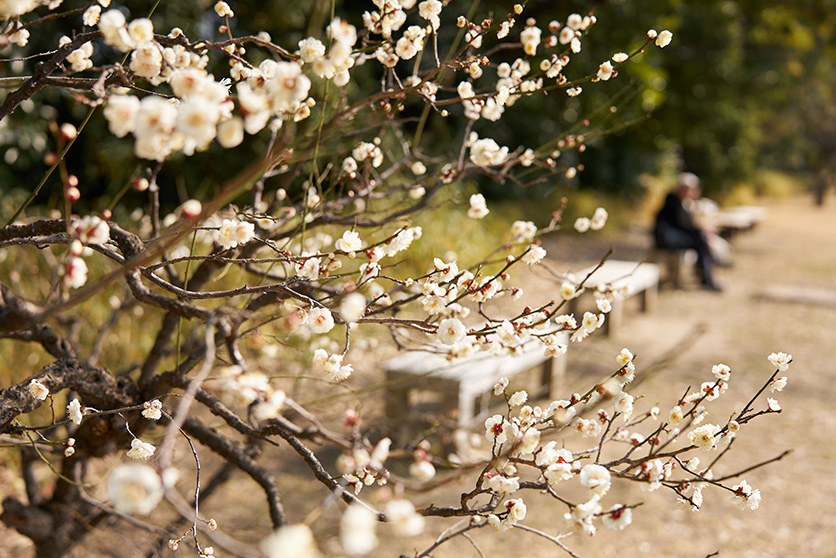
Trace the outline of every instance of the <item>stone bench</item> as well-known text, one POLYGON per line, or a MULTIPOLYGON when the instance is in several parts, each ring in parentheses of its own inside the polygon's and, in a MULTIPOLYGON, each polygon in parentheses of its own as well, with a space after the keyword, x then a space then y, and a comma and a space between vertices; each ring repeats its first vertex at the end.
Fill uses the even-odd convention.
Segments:
MULTIPOLYGON (((641 312, 648 312, 655 307, 660 279, 660 268, 658 264, 651 263, 617 260, 606 260, 601 267, 593 266, 573 273, 578 280, 586 279, 583 285, 585 292, 611 289, 617 292, 623 292, 624 296, 616 297, 612 302, 612 309, 607 316, 604 326, 608 335, 616 335, 623 322, 623 304, 626 299, 636 295, 640 297, 641 312)), ((583 293, 579 295, 570 301, 569 307, 579 320, 578 307, 579 299, 583 293)))
POLYGON ((676 290, 682 287, 682 268, 695 265, 697 258, 696 250, 690 249, 673 249, 654 247, 648 257, 648 261, 658 264, 666 270, 665 278, 676 290))
POLYGON ((726 238, 730 238, 738 233, 748 231, 752 229, 766 217, 766 209, 762 207, 752 206, 735 206, 719 210, 716 214, 712 216, 712 221, 719 234, 726 238))
MULTIPOLYGON (((540 386, 551 399, 557 399, 558 389, 565 387, 566 354, 550 357, 545 355, 544 345, 538 341, 529 341, 519 355, 496 355, 489 352, 480 352, 470 356, 448 360, 445 355, 427 351, 410 351, 393 358, 384 364, 387 380, 386 403, 386 415, 402 428, 414 418, 410 397, 411 393, 418 390, 440 393, 442 413, 457 414, 456 419, 459 427, 467 428, 478 415, 486 410, 495 385, 501 377, 512 378, 519 373, 540 367, 540 386)), ((561 331, 559 343, 568 346, 569 334, 561 331)))

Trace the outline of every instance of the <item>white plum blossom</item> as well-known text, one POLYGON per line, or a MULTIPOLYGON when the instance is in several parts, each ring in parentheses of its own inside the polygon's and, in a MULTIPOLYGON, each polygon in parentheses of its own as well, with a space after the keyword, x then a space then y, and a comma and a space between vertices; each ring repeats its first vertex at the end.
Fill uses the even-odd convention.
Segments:
POLYGON ((580 217, 575 220, 573 228, 578 232, 583 233, 589 230, 591 223, 589 218, 584 217, 580 217))
POLYGON ((508 400, 508 404, 512 407, 520 406, 526 402, 528 398, 527 392, 523 390, 514 393, 508 400))
POLYGON ((366 297, 360 293, 356 292, 350 294, 344 298, 340 305, 340 315, 344 321, 351 324, 359 321, 365 314, 367 304, 366 297))
POLYGON ((546 251, 543 247, 539 245, 534 244, 529 246, 529 247, 525 254, 520 258, 522 262, 528 265, 534 265, 542 261, 546 255, 546 251))
POLYGON ((65 267, 65 273, 63 281, 65 286, 69 288, 80 288, 85 285, 87 281, 88 269, 86 262, 80 257, 71 256, 67 260, 65 267))
POLYGON ((778 370, 782 372, 787 370, 792 359, 792 355, 782 352, 777 353, 771 353, 768 358, 768 359, 778 370))
POLYGON ((419 15, 430 23, 434 32, 437 31, 440 25, 440 20, 439 16, 441 12, 443 5, 440 0, 426 0, 419 3, 419 15))
POLYGON ((561 298, 566 301, 572 300, 577 295, 575 284, 571 282, 567 281, 562 281, 561 285, 559 290, 561 298))
POLYGON ((684 413, 681 406, 674 406, 671 410, 669 414, 669 421, 673 426, 680 424, 684 419, 684 413))
POLYGON ((611 474, 605 467, 595 464, 588 464, 581 469, 580 476, 580 481, 582 485, 590 489, 593 494, 601 496, 605 495, 611 487, 611 474))
POLYGON ((520 37, 525 53, 531 56, 536 55, 537 47, 541 40, 541 30, 537 27, 533 25, 527 27, 521 32, 520 37))
POLYGON ((341 238, 336 241, 335 246, 337 249, 348 253, 352 255, 363 247, 363 242, 358 233, 350 230, 344 232, 341 238))
POLYGON ((220 145, 228 150, 241 144, 244 138, 244 120, 239 117, 234 117, 218 124, 217 129, 217 140, 220 145))
POLYGON ((301 58, 304 63, 307 64, 313 63, 325 56, 326 49, 324 44, 318 39, 311 37, 309 37, 299 41, 298 45, 301 58))
POLYGON ((30 394, 37 399, 42 401, 46 400, 49 395, 49 389, 42 383, 36 379, 32 379, 27 387, 30 394))
POLYGON ((776 391, 783 391, 787 384, 787 377, 778 377, 771 382, 769 386, 770 392, 773 393, 776 391))
POLYGON ((144 461, 150 458, 154 453, 156 448, 152 444, 144 442, 138 438, 134 438, 131 443, 131 448, 126 455, 130 458, 139 461, 144 461))
POLYGON ((448 318, 441 321, 438 326, 438 338, 441 343, 447 345, 453 345, 463 340, 466 334, 466 329, 463 323, 456 318, 448 318))
POLYGON ((511 424, 507 421, 503 415, 497 414, 485 420, 486 438, 497 445, 502 444, 508 440, 508 435, 512 429, 511 424))
POLYGON ((296 558, 321 558, 322 554, 317 547, 313 533, 307 525, 301 524, 286 525, 279 528, 272 534, 263 540, 259 546, 260 550, 269 558, 285 558, 289 556, 296 558))
POLYGON ((216 3, 214 7, 214 10, 219 17, 234 17, 234 12, 226 2, 221 0, 216 3))
POLYGON ((135 463, 116 466, 107 479, 107 493, 111 503, 118 512, 130 515, 147 515, 152 512, 163 497, 164 491, 161 479, 152 467, 144 464, 135 463))
POLYGON ((76 425, 80 425, 84 414, 79 401, 76 397, 67 405, 67 415, 70 420, 76 425))
POLYGON ((333 317, 329 309, 322 307, 313 307, 308 313, 308 324, 312 332, 317 333, 326 333, 332 330, 335 324, 333 317))
POLYGON ((625 422, 632 415, 634 398, 632 395, 622 391, 615 396, 613 400, 615 409, 615 411, 623 415, 625 422))
POLYGON ((140 101, 137 97, 130 95, 112 95, 108 97, 103 113, 105 118, 108 122, 108 127, 110 132, 117 137, 123 137, 134 130, 136 116, 140 108, 140 101))
POLYGON ((470 145, 470 160, 475 164, 479 166, 491 166, 501 164, 507 159, 509 151, 507 147, 500 147, 492 138, 483 138, 477 140, 470 145))
POLYGON ((414 536, 419 534, 423 531, 425 524, 425 520, 423 516, 417 513, 413 503, 408 500, 392 500, 386 505, 385 510, 388 522, 393 528, 396 535, 403 536, 414 536))
POLYGON ((368 554, 376 548, 378 544, 376 532, 377 522, 377 515, 370 509, 359 503, 354 503, 347 507, 340 520, 340 540, 343 550, 350 555, 357 556, 368 554))
POLYGON ((740 483, 732 487, 735 494, 731 497, 732 501, 742 509, 751 511, 755 510, 759 507, 761 500, 761 494, 759 490, 753 489, 744 479, 740 483))
POLYGON ((670 44, 673 36, 672 32, 668 30, 664 30, 658 34, 655 39, 655 43, 657 47, 663 48, 670 44))
POLYGON ((215 241, 224 249, 234 248, 247 243, 254 237, 254 224, 248 222, 229 219, 224 219, 215 234, 215 241))
POLYGON ((575 428, 578 433, 585 437, 594 438, 600 435, 602 429, 599 423, 595 420, 578 418, 575 423, 575 428))
POLYGON ((730 367, 724 364, 720 363, 712 367, 712 373, 717 380, 729 381, 730 377, 731 371, 730 367))
POLYGON ((600 312, 604 313, 608 313, 612 311, 612 302, 607 298, 599 298, 595 300, 597 308, 600 312))
POLYGON ((472 194, 469 200, 470 206, 467 212, 467 217, 474 219, 480 219, 486 216, 490 212, 486 205, 486 200, 482 194, 472 194))
POLYGON ((515 241, 530 241, 536 236, 537 228, 533 222, 529 221, 522 221, 518 220, 513 223, 511 227, 511 233, 515 241))
POLYGON ((138 76, 143 77, 149 80, 153 81, 159 76, 162 69, 163 59, 162 47, 154 41, 146 41, 135 48, 131 55, 131 61, 129 66, 132 72, 138 76))
POLYGON ((409 475, 418 480, 424 482, 428 481, 435 477, 436 473, 436 469, 431 462, 425 459, 420 459, 412 463, 409 468, 409 475))
POLYGON ((143 405, 144 409, 141 414, 145 418, 149 420, 155 421, 160 419, 162 415, 162 403, 157 399, 152 400, 144 402, 143 405))
POLYGON ((603 524, 607 527, 614 530, 622 530, 627 526, 632 523, 632 509, 626 507, 622 505, 618 505, 606 511, 602 517, 603 524))
POLYGON ((610 79, 614 73, 612 64, 609 60, 599 65, 599 68, 596 76, 598 80, 606 81, 610 79))
POLYGON ((601 230, 605 225, 607 221, 608 217, 608 212, 602 207, 598 207, 595 211, 592 218, 590 219, 589 226, 590 230, 601 230))
POLYGON ((716 448, 716 435, 720 429, 719 425, 707 424, 696 428, 689 433, 688 437, 691 444, 706 451, 710 451, 716 448))

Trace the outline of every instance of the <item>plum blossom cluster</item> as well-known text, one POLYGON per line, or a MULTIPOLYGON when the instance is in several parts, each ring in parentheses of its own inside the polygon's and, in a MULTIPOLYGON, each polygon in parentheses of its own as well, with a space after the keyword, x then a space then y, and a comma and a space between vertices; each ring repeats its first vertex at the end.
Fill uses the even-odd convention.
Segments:
MULTIPOLYGON (((708 413, 706 404, 727 390, 732 370, 725 364, 715 365, 712 370, 713 381, 705 382, 701 389, 683 397, 663 421, 659 407, 654 407, 636 417, 634 408, 635 398, 626 391, 635 374, 634 354, 626 347, 615 358, 620 368, 585 394, 573 394, 570 399, 553 401, 547 408, 527 404, 527 394, 523 391, 508 393, 509 380, 503 377, 494 387, 494 394, 505 398, 509 412, 492 415, 484 422, 485 436, 490 444, 491 464, 482 474, 480 485, 498 501, 510 496, 514 498, 505 501, 508 512, 487 515, 490 526, 505 531, 525 517, 525 511, 513 513, 517 494, 525 487, 547 491, 569 507, 564 516, 566 534, 581 533, 590 536, 596 533, 598 522, 611 529, 622 530, 632 522, 634 505, 614 503, 607 507, 604 501, 614 484, 614 477, 639 483, 643 490, 670 489, 676 497, 675 505, 687 510, 700 511, 707 491, 732 493, 731 500, 744 510, 756 510, 761 502, 761 493, 743 480, 732 487, 713 480, 725 447, 741 432, 744 424, 762 412, 748 404, 724 424, 702 424, 708 413), (601 459, 601 446, 608 443, 623 443, 629 448, 643 447, 642 455, 635 455, 631 449, 625 457, 613 460, 601 459), (582 438, 593 440, 595 447, 578 451, 569 449, 568 435, 574 430, 582 438), (587 499, 575 502, 562 496, 572 480, 587 490, 587 499), (710 468, 700 467, 700 458, 694 452, 712 453, 710 468), (629 432, 648 421, 652 422, 651 433, 629 432), (616 418, 625 426, 616 426, 616 418), (683 444, 681 433, 687 433, 683 444)), ((787 362, 790 355, 770 354, 770 361, 787 362)), ((774 385, 774 374, 763 387, 774 385)))
MULTIPOLYGON (((472 22, 441 0, 375 0, 357 27, 340 18, 287 49, 274 44, 268 34, 235 37, 236 12, 222 0, 208 14, 229 40, 192 42, 181 28, 160 35, 151 18, 129 18, 103 0, 84 9, 82 23, 101 32, 103 44, 85 42, 67 56, 67 73, 94 73, 93 65, 114 49, 126 55, 127 68, 102 67, 135 87, 110 86, 105 77, 90 94, 89 104, 102 107, 110 132, 121 139, 131 134, 136 157, 164 164, 174 156, 245 145, 246 135, 262 134, 271 144, 261 177, 243 177, 253 201, 209 216, 195 199, 164 217, 148 183, 160 170, 149 169, 135 183, 138 192, 151 191, 151 216, 139 210, 137 233, 110 226, 105 216, 67 219, 64 286, 75 289, 86 283, 86 257, 98 253, 120 267, 136 300, 166 313, 152 355, 117 380, 131 386, 132 405, 109 402, 106 416, 123 418, 131 442, 119 445, 128 458, 114 467, 105 485, 109 502, 119 514, 150 515, 174 483, 166 474, 169 447, 157 436, 178 414, 163 410, 163 389, 184 390, 183 408, 193 404, 209 409, 177 424, 197 458, 191 436, 252 477, 267 493, 275 531, 259 545, 265 556, 322 556, 313 528, 317 512, 302 520, 283 508, 272 471, 256 454, 264 439, 295 451, 325 489, 324 506, 340 505, 339 551, 353 556, 373 554, 385 529, 402 538, 422 533, 427 515, 466 517, 472 527, 487 525, 501 532, 524 526, 536 493, 566 506, 556 523, 560 533, 593 535, 599 526, 621 531, 632 522, 634 505, 621 501, 613 489, 621 482, 638 482, 644 490, 671 489, 679 504, 698 511, 705 493, 725 491, 743 509, 757 509, 761 495, 744 481, 730 487, 713 480, 724 450, 753 417, 781 410, 776 399, 743 408, 727 421, 708 417, 708 407, 728 391, 732 369, 721 363, 666 413, 659 406, 647 409, 631 384, 637 373, 634 354, 626 348, 616 355, 613 373, 584 392, 543 403, 504 377, 493 389, 506 411, 492 413, 475 437, 490 447, 470 464, 466 455, 442 460, 430 439, 400 443, 361 424, 359 411, 336 413, 343 421, 333 428, 293 398, 306 383, 347 393, 364 383, 377 338, 363 338, 366 327, 383 326, 402 347, 427 347, 450 358, 524 354, 533 348, 548 357, 559 356, 600 329, 612 307, 612 292, 598 298, 596 311, 577 316, 562 309, 584 289, 574 277, 564 276, 552 300, 535 307, 515 302, 524 294, 513 279, 548 257, 541 237, 561 227, 559 212, 546 227, 524 218, 511 223, 502 248, 481 258, 434 251, 419 272, 404 271, 404 253, 421 240, 424 230, 408 221, 413 212, 439 204, 438 192, 456 189, 479 174, 510 180, 519 167, 571 180, 581 167, 559 167, 560 151, 585 147, 583 135, 563 135, 539 149, 500 144, 480 127, 499 120, 527 96, 557 89, 578 96, 582 83, 613 80, 632 55, 617 53, 587 76, 569 76, 597 19, 576 14, 541 25, 518 5, 505 17, 472 22), (456 153, 441 156, 412 144, 398 115, 410 103, 418 103, 428 120, 460 111, 468 121, 456 153), (463 463, 456 476, 473 475, 473 486, 451 508, 417 507, 405 497, 411 486, 436 481, 463 463), (459 54, 443 62, 438 45, 446 18, 455 20, 465 40, 459 54), (361 101, 353 99, 358 66, 372 65, 381 78, 361 101), (192 243, 159 231, 184 216, 192 243), (337 447, 333 464, 319 459, 317 446, 324 442, 337 447), (211 74, 210 54, 224 57, 229 74, 211 74), (247 279, 227 291, 223 280, 240 270, 247 279), (625 450, 615 459, 601 451, 603 444, 625 450), (710 456, 708 469, 693 454, 710 456)), ((90 427, 96 411, 74 398, 66 405, 66 434, 90 427)), ((21 386, 30 406, 51 400, 52 379, 45 374, 21 386)), ((573 223, 578 232, 603 229, 609 214, 602 207, 573 223)), ((470 194, 462 214, 480 220, 491 214, 484 194, 470 194)), ((39 6, 37 1, 0 2, 2 15, 14 19, 39 6)), ((66 458, 89 459, 70 436, 60 441, 66 458)), ((649 32, 647 45, 668 46, 672 34, 649 32)), ((765 385, 773 395, 787 387, 787 378, 774 375, 765 385)), ((775 352, 768 360, 785 372, 792 356, 775 352)), ((195 494, 195 512, 187 518, 215 530, 217 522, 201 518, 195 494)), ((201 545, 192 526, 197 556, 215 556, 215 548, 201 545)), ((25 30, 14 23, 12 43, 26 43, 25 30)), ((168 542, 174 550, 186 536, 168 542)))

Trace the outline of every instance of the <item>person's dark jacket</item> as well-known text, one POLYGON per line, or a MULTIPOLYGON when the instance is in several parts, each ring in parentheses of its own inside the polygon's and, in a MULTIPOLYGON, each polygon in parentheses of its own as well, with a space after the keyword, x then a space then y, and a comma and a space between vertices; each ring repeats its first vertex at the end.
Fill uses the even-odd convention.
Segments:
POLYGON ((681 199, 674 193, 669 193, 666 198, 663 206, 657 215, 654 230, 654 238, 657 246, 665 248, 678 248, 679 241, 678 240, 682 233, 694 234, 700 231, 695 225, 689 212, 684 208, 681 199))

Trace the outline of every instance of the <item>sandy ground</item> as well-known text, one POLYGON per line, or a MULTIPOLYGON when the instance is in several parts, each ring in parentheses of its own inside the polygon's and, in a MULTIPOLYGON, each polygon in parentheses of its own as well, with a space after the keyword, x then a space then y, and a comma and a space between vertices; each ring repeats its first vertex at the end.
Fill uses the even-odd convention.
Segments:
MULTIPOLYGON (((646 396, 635 404, 638 413, 658 404, 665 414, 685 388, 711 379, 711 365, 724 362, 733 369, 731 387, 712 410, 707 422, 724 422, 732 411, 741 407, 773 371, 765 356, 780 350, 793 354, 788 387, 777 396, 784 412, 755 421, 742 430, 731 457, 717 466, 716 473, 724 474, 792 450, 784 460, 745 474, 743 478, 764 494, 760 510, 742 512, 718 489, 706 489, 703 509, 697 513, 677 511, 670 490, 647 493, 617 481, 604 503, 644 503, 635 510, 633 524, 620 533, 601 528, 594 538, 569 537, 563 540, 581 558, 640 556, 700 558, 719 552, 719 556, 752 558, 781 557, 830 558, 836 545, 836 440, 836 415, 832 411, 836 373, 836 305, 768 299, 762 295, 776 286, 789 287, 802 298, 814 288, 836 294, 836 204, 815 208, 809 198, 762 201, 769 211, 767 219, 754 230, 734 238, 735 265, 717 272, 725 292, 718 294, 700 291, 690 277, 682 290, 663 288, 653 313, 628 312, 621 332, 615 339, 599 335, 571 348, 566 394, 582 390, 612 370, 616 353, 628 346, 637 356, 639 384, 631 390, 646 396)), ((613 244, 618 259, 639 259, 647 254, 649 239, 643 226, 611 236, 562 234, 547 243, 552 267, 570 272, 595 261, 613 244)), ((478 557, 483 556, 567 556, 559 547, 528 532, 498 534, 487 528, 472 532, 474 545, 460 537, 440 547, 433 556, 478 557)), ((254 519, 233 532, 244 540, 263 532, 267 522, 261 494, 247 481, 240 481, 208 502, 206 509, 254 519)), ((296 505, 306 509, 327 497, 318 483, 299 483, 296 474, 304 475, 304 466, 293 457, 274 461, 281 487, 297 520, 306 515, 296 505)), ((539 494, 526 493, 529 514, 524 523, 553 535, 565 532, 562 517, 567 508, 539 494)), ((407 540, 391 537, 381 528, 382 546, 374 556, 396 556, 426 549, 450 521, 431 519, 424 535, 407 540)), ((79 557, 130 555, 98 543, 94 535, 73 552, 79 557)), ((451 505, 468 484, 452 484, 434 493, 418 495, 417 499, 451 505)), ((26 545, 15 545, 16 537, 3 528, 5 543, 0 556, 27 556, 26 545)), ((335 534, 335 517, 329 512, 312 524, 318 534, 335 534)), ((540 294, 556 288, 552 280, 528 278, 527 292, 540 294)), ((637 310, 637 300, 628 300, 629 309, 637 310)), ((0 482, 15 482, 4 473, 0 482)))

